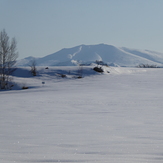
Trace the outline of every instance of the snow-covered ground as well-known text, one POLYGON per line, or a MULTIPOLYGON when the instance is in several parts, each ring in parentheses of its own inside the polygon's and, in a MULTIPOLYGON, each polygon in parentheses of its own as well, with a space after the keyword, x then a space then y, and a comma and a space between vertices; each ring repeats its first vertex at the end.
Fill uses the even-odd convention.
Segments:
MULTIPOLYGON (((111 72, 102 75, 94 73, 90 68, 83 68, 84 79, 77 79, 73 77, 75 67, 72 67, 69 71, 67 78, 62 78, 56 75, 60 68, 40 69, 38 77, 31 77, 27 75, 28 73, 27 69, 23 69, 17 70, 17 74, 14 80, 19 83, 18 86, 29 86, 28 90, 22 90, 0 91, 0 162, 5 163, 43 163, 47 162, 74 163, 78 163, 82 162, 87 163, 163 163, 163 69, 147 69, 112 67, 107 70, 111 72), (45 82, 44 86, 41 82, 45 82)), ((61 73, 67 71, 63 66, 61 73)))

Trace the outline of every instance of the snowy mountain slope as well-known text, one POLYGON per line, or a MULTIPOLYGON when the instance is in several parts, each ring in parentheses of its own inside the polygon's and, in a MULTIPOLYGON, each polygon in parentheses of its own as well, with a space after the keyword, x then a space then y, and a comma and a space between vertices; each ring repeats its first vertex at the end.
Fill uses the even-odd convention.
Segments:
POLYGON ((37 61, 37 58, 30 56, 28 57, 17 61, 17 65, 21 66, 25 66, 23 65, 28 66, 29 66, 30 62, 31 61, 36 59, 37 61))
MULTIPOLYGON (((86 64, 95 62, 97 60, 102 61, 108 64, 109 65, 130 66, 137 66, 140 64, 146 64, 162 66, 163 62, 163 54, 161 53, 154 52, 145 50, 146 51, 134 50, 126 48, 120 48, 110 45, 103 44, 99 44, 97 45, 82 45, 71 48, 66 48, 54 53, 41 58, 36 59, 37 65, 40 66, 69 66, 74 65, 80 63, 86 64)), ((18 66, 25 66, 29 65, 28 60, 30 61, 30 58, 25 58, 26 64, 23 59, 18 62, 18 66)))
POLYGON ((139 50, 126 48, 122 47, 121 49, 123 49, 125 51, 133 54, 147 59, 150 60, 155 61, 153 62, 163 63, 163 53, 156 52, 147 50, 139 50))

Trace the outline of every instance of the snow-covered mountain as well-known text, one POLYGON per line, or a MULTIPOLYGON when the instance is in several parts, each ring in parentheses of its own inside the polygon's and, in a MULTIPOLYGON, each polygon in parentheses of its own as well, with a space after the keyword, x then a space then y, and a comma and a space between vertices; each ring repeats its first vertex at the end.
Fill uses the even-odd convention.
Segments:
POLYGON ((28 57, 18 61, 17 64, 19 66, 27 66, 30 64, 31 60, 35 59, 37 66, 67 66, 78 65, 78 63, 86 64, 90 64, 95 62, 96 60, 101 61, 108 64, 109 65, 116 66, 114 65, 121 66, 137 66, 140 64, 148 64, 153 65, 162 66, 163 62, 163 53, 160 53, 147 50, 140 50, 132 49, 121 47, 121 48, 110 45, 104 44, 100 44, 96 45, 81 45, 71 48, 65 48, 55 53, 46 56, 41 58, 28 57))

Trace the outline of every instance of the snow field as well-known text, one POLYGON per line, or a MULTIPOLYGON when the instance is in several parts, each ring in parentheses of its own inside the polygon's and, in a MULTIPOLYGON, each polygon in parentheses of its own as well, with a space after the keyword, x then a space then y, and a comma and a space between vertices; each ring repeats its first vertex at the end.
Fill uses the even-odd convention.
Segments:
MULTIPOLYGON (((85 78, 79 79, 73 79, 71 75, 67 78, 60 78, 54 75, 59 68, 50 69, 47 71, 40 68, 38 77, 22 77, 22 75, 13 78, 20 84, 25 82, 31 89, 21 90, 4 91, 0 92, 1 107, 0 108, 0 161, 5 163, 20 162, 24 163, 49 162, 65 162, 72 163, 77 162, 96 163, 162 163, 163 159, 163 116, 162 112, 163 100, 163 89, 162 85, 163 77, 163 69, 157 69, 119 68, 107 68, 110 72, 103 75, 97 74, 87 68, 84 69, 85 78), (45 81, 45 85, 42 87, 42 81, 45 81)), ((62 66, 62 72, 65 72, 65 68, 62 66)), ((70 73, 75 71, 73 66, 70 73)))

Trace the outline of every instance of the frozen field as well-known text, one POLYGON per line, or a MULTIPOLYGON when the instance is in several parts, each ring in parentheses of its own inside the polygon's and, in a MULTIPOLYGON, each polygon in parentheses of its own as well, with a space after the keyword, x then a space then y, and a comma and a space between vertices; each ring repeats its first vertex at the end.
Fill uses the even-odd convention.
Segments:
POLYGON ((127 68, 112 68, 107 69, 112 73, 101 75, 91 74, 93 70, 86 70, 90 68, 85 68, 83 73, 88 72, 83 79, 66 78, 60 78, 55 75, 55 68, 51 68, 47 70, 40 70, 39 76, 34 78, 27 78, 25 70, 19 70, 20 77, 14 77, 17 82, 21 85, 30 86, 30 89, 24 90, 0 91, 0 162, 5 163, 73 163, 163 163, 163 69, 149 69, 127 68), (46 83, 42 87, 42 82, 46 83), (21 77, 23 73, 25 78, 21 77))

